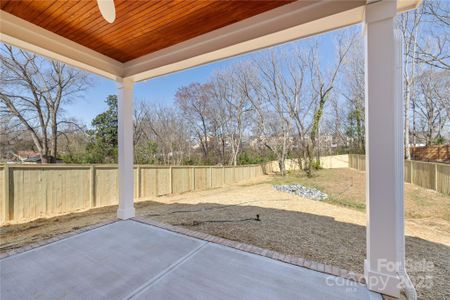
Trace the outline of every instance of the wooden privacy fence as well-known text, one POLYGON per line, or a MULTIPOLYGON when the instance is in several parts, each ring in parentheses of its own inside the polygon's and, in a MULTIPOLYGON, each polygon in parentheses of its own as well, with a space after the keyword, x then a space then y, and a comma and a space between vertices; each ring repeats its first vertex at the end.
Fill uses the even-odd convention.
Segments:
MULTIPOLYGON (((347 154, 340 155, 326 156, 320 157, 320 166, 325 169, 343 168, 347 168, 349 164, 348 160, 349 158, 347 154)), ((297 159, 285 159, 285 165, 286 171, 299 171, 300 169, 299 164, 297 159)), ((272 166, 271 164, 272 171, 276 172, 280 172, 278 161, 272 161, 272 166)))
MULTIPOLYGON (((118 204, 118 174, 117 165, 0 165, 0 224, 11 222, 23 222, 42 217, 48 217, 76 211, 105 206, 118 204)), ((258 177, 272 171, 270 163, 265 165, 229 166, 222 167, 214 166, 164 166, 138 165, 134 167, 135 198, 142 201, 149 197, 215 188, 234 183, 258 177)))
MULTIPOLYGON (((404 178, 405 182, 417 185, 425 188, 430 189, 446 194, 450 194, 450 164, 435 163, 410 160, 405 160, 404 165, 404 178)), ((362 171, 365 171, 365 155, 349 154, 349 167, 362 171)))

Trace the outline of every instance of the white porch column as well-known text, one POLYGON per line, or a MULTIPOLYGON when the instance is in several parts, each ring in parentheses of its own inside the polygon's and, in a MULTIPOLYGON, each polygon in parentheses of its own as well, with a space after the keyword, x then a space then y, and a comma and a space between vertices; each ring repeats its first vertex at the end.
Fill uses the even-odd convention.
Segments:
POLYGON ((365 262, 365 277, 369 289, 389 295, 398 297, 400 292, 400 278, 399 273, 404 264, 403 191, 403 146, 401 80, 401 49, 394 33, 394 18, 396 14, 396 1, 392 0, 373 3, 366 6, 365 27, 366 52, 366 193, 367 215, 367 258, 365 262))
POLYGON ((133 88, 134 82, 128 79, 124 79, 120 82, 118 82, 118 151, 119 149, 118 158, 119 166, 118 170, 119 186, 119 206, 117 214, 118 218, 123 219, 131 218, 135 216, 134 201, 134 182, 133 165, 134 161, 133 148, 133 88))

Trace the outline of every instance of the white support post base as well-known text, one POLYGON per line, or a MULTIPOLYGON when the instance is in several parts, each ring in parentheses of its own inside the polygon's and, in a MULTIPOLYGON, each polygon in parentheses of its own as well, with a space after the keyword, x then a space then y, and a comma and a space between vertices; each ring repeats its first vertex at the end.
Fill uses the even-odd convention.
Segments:
POLYGON ((365 18, 366 26, 365 30, 366 40, 366 191, 367 221, 367 258, 365 262, 365 277, 368 289, 395 297, 400 297, 401 279, 398 273, 405 263, 401 253, 404 232, 403 223, 403 144, 401 84, 401 72, 397 71, 401 62, 394 32, 394 18, 396 14, 396 1, 382 1, 367 5, 365 18))
POLYGON ((121 219, 128 219, 135 216, 134 201, 134 182, 133 163, 134 163, 133 146, 133 80, 125 79, 118 83, 118 148, 119 152, 118 156, 119 166, 118 170, 119 186, 119 207, 117 213, 117 217, 121 219))

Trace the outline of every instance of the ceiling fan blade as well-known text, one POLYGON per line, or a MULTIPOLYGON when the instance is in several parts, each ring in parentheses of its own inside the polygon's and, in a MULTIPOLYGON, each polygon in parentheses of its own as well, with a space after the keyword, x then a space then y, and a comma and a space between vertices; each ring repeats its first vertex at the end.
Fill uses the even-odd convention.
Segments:
POLYGON ((97 0, 97 3, 100 11, 103 17, 107 22, 112 23, 114 22, 116 16, 115 9, 114 0, 97 0))

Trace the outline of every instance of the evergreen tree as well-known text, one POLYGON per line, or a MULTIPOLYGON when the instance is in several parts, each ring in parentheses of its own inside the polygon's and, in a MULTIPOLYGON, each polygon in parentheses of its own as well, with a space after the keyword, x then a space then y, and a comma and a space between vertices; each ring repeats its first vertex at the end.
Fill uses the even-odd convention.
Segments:
POLYGON ((109 108, 104 112, 96 116, 91 123, 92 129, 88 131, 90 137, 90 141, 87 147, 88 156, 87 159, 89 163, 110 163, 117 162, 118 152, 118 101, 116 95, 109 95, 105 101, 109 108))

